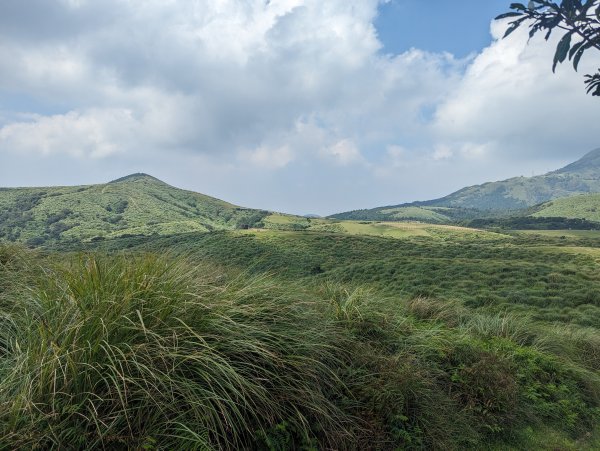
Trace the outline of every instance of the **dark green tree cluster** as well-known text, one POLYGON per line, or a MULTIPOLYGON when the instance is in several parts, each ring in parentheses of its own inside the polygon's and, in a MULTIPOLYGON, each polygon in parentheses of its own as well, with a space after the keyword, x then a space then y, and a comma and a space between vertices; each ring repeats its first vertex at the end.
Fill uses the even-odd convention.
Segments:
MULTIPOLYGON (((600 0, 563 0, 559 3, 545 0, 530 0, 526 7, 524 3, 512 3, 510 7, 513 11, 502 14, 495 19, 498 20, 512 18, 504 36, 508 36, 523 24, 528 25, 530 38, 540 32, 545 33, 545 39, 548 40, 554 31, 560 30, 564 33, 557 46, 553 61, 553 72, 557 65, 564 62, 568 59, 572 62, 576 72, 582 57, 587 50, 593 49, 600 50, 600 0)), ((585 75, 585 81, 587 93, 596 96, 600 96, 600 68, 597 73, 585 75)))

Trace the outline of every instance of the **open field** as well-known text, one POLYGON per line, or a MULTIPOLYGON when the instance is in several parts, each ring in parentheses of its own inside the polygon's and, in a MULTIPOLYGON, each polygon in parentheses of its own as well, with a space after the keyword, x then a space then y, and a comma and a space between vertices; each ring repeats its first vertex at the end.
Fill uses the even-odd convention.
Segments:
POLYGON ((395 238, 424 237, 445 237, 454 236, 466 239, 470 238, 483 239, 497 239, 504 236, 494 232, 489 232, 478 229, 448 225, 439 225, 422 222, 407 221, 403 222, 377 221, 345 221, 326 219, 303 218, 298 216, 278 214, 271 214, 263 219, 264 227, 268 230, 291 231, 306 231, 338 233, 395 238))

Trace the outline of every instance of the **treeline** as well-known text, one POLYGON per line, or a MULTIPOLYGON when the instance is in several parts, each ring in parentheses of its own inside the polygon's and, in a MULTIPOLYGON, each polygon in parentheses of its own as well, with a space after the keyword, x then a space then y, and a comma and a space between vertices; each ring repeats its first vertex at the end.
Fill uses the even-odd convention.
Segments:
POLYGON ((600 230, 600 223, 595 222, 583 219, 576 219, 557 217, 541 217, 516 216, 505 218, 480 218, 467 221, 465 225, 475 228, 495 228, 519 230, 600 230))

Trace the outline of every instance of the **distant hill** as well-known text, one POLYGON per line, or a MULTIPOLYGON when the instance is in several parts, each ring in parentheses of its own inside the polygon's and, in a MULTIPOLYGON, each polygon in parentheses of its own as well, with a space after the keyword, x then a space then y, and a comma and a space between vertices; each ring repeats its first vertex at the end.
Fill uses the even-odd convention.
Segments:
POLYGON ((600 149, 596 149, 575 162, 561 169, 543 175, 531 177, 517 177, 502 181, 467 187, 442 198, 431 200, 365 210, 360 210, 332 215, 331 218, 342 219, 369 220, 403 220, 408 219, 432 222, 451 222, 459 218, 496 215, 522 210, 551 200, 581 194, 600 193, 600 149))
POLYGON ((94 240, 131 235, 164 235, 189 232, 246 228, 259 223, 269 212, 238 207, 218 199, 173 187, 149 175, 140 173, 130 175, 105 184, 67 187, 25 188, 0 188, 0 240, 27 242, 35 245, 62 240, 94 240))
POLYGON ((596 222, 600 223, 600 194, 589 194, 585 195, 578 195, 566 198, 557 199, 543 204, 536 208, 534 213, 529 216, 540 218, 556 218, 558 217, 572 219, 579 219, 596 222))
POLYGON ((460 219, 476 217, 479 212, 465 209, 431 206, 421 206, 410 204, 403 205, 380 207, 372 209, 356 210, 332 215, 328 218, 343 220, 370 221, 413 221, 424 222, 434 224, 446 224, 453 223, 460 219))

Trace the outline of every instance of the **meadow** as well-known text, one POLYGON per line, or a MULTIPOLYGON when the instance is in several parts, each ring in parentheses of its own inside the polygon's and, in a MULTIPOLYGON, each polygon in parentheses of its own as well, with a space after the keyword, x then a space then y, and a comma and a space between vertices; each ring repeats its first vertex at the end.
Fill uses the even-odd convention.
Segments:
MULTIPOLYGON (((255 229, 154 237, 130 237, 34 250, 3 245, 0 257, 0 449, 58 448, 66 442, 77 448, 196 449, 286 449, 592 450, 600 448, 600 295, 599 290, 600 234, 495 233, 459 227, 355 222, 337 224, 337 231, 255 229)), ((310 220, 317 229, 324 222, 310 220)))

